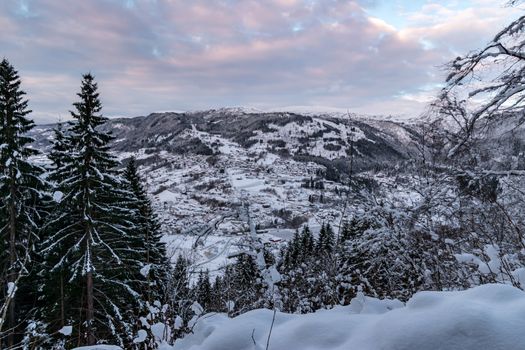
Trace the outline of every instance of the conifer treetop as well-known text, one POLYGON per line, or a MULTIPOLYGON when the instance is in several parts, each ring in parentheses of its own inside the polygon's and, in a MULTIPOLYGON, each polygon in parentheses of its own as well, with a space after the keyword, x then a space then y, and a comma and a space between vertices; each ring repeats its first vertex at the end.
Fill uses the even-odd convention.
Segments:
MULTIPOLYGON (((34 122, 25 117, 32 112, 28 107, 28 101, 25 97, 26 93, 21 88, 21 80, 18 73, 5 57, 0 63, 0 126, 1 124, 0 149, 1 153, 0 158, 6 158, 7 152, 11 153, 11 162, 15 163, 17 159, 29 157, 38 153, 36 150, 25 146, 33 141, 33 138, 24 135, 34 127, 34 122), (15 148, 17 157, 14 157, 13 151, 15 148)), ((2 159, 2 163, 6 165, 7 159, 2 159)))

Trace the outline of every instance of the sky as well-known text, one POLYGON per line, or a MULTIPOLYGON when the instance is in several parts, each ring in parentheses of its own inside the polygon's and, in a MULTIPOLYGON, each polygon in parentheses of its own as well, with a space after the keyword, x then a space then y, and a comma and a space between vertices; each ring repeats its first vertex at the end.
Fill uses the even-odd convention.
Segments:
POLYGON ((37 124, 68 119, 72 103, 76 101, 82 74, 90 71, 98 81, 105 116, 136 116, 158 111, 182 111, 241 106, 265 110, 294 106, 331 107, 358 113, 417 117, 440 88, 446 75, 444 65, 453 58, 483 46, 502 28, 513 19, 523 15, 523 7, 505 7, 505 0, 448 0, 438 1, 414 0, 195 0, 0 0, 0 56, 6 57, 19 72, 37 124))

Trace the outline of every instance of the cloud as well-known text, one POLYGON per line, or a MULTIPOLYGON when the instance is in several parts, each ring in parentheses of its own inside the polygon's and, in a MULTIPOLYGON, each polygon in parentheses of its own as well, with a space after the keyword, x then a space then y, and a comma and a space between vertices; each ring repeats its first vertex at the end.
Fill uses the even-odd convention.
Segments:
POLYGON ((292 105, 328 105, 375 113, 416 115, 423 108, 422 96, 430 96, 429 85, 434 87, 444 78, 439 66, 456 55, 473 49, 485 42, 518 10, 497 6, 486 0, 471 0, 468 6, 459 7, 451 3, 423 3, 420 7, 395 15, 404 17, 407 26, 399 29, 389 22, 389 16, 372 16, 366 9, 381 7, 381 1, 313 0, 133 0, 94 0, 77 2, 54 0, 13 1, 0 2, 1 47, 4 53, 20 71, 37 121, 49 120, 58 115, 66 116, 77 91, 81 73, 91 71, 96 75, 107 115, 143 115, 155 110, 201 109, 229 105, 264 107, 292 105))
POLYGON ((422 7, 420 11, 408 14, 410 27, 400 33, 410 40, 423 39, 431 43, 435 47, 457 54, 476 49, 484 45, 504 26, 519 13, 519 9, 500 6, 495 1, 473 0, 470 7, 459 9, 452 9, 440 4, 428 4, 422 7))

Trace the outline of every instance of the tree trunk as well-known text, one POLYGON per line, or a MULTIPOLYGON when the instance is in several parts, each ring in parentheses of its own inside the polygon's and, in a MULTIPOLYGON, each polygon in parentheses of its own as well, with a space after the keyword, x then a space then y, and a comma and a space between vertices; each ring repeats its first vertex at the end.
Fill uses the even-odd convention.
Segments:
POLYGON ((60 296, 61 314, 60 313, 61 321, 61 327, 64 327, 65 325, 65 312, 64 293, 64 279, 63 275, 64 273, 61 269, 60 278, 60 296))
POLYGON ((86 285, 87 289, 86 293, 87 301, 86 299, 87 305, 86 315, 87 333, 87 345, 94 345, 96 341, 93 330, 94 313, 93 290, 93 276, 92 271, 87 271, 87 281, 86 285))
MULTIPOLYGON (((150 253, 149 234, 149 227, 146 231, 146 257, 146 264, 150 264, 150 253)), ((147 299, 150 304, 152 304, 151 295, 150 275, 150 274, 148 271, 147 278, 147 299)))
MULTIPOLYGON (((16 218, 15 197, 16 193, 14 181, 15 181, 15 174, 14 169, 11 165, 10 174, 10 191, 9 212, 9 230, 10 234, 9 241, 9 245, 10 261, 8 282, 15 283, 17 276, 15 263, 16 265, 16 218)), ((8 337, 8 347, 11 348, 14 346, 14 329, 16 324, 15 313, 15 296, 13 295, 9 305, 9 309, 8 326, 9 330, 8 337)))

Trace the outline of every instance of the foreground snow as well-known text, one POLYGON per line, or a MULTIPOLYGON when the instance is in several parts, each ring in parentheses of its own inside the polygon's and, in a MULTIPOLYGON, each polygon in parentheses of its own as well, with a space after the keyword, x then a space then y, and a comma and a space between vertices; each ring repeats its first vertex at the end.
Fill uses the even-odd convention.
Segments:
POLYGON ((121 350, 121 348, 117 346, 109 345, 97 345, 93 346, 88 346, 75 348, 72 350, 121 350))
MULTIPOLYGON (((525 339, 523 332, 525 325, 525 292, 505 285, 487 285, 460 292, 422 292, 417 294, 405 305, 395 301, 381 301, 376 299, 361 297, 354 299, 351 305, 304 315, 277 313, 268 349, 324 349, 328 350, 345 349, 373 350, 378 349, 429 350, 448 349, 474 350, 483 349, 525 349, 525 339)), ((254 350, 265 349, 273 314, 270 310, 255 310, 232 319, 222 314, 206 316, 197 323, 194 333, 176 343, 174 350, 254 350)))
MULTIPOLYGON (((354 299, 351 305, 304 315, 277 313, 268 349, 275 350, 299 349, 304 350, 346 350, 350 349, 369 350, 481 350, 519 350, 525 349, 525 338, 522 333, 525 328, 525 292, 509 286, 492 284, 458 292, 420 292, 405 304, 395 300, 381 300, 360 296, 354 299)), ((234 318, 229 318, 223 314, 209 314, 202 317, 195 326, 193 333, 178 341, 174 347, 161 345, 160 350, 264 350, 266 346, 273 315, 271 310, 260 309, 249 312, 234 318)), ((115 350, 120 348, 109 346, 77 348, 84 350, 115 350)))

